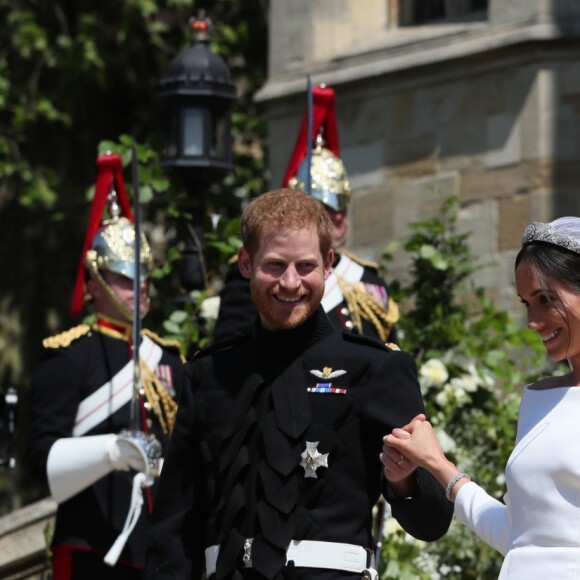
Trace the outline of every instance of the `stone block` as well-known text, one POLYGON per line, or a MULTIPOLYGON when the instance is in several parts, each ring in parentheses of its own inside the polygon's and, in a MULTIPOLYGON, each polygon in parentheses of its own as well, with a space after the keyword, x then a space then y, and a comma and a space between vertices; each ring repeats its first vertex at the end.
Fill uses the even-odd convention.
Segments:
POLYGON ((269 75, 273 77, 278 75, 311 69, 315 63, 328 62, 345 55, 355 53, 383 38, 388 27, 389 17, 388 4, 382 0, 365 0, 364 11, 360 6, 360 0, 293 0, 289 2, 285 0, 274 0, 270 3, 269 34, 269 75))
POLYGON ((538 190, 530 193, 530 221, 537 221, 546 222, 552 220, 553 196, 553 192, 550 190, 538 190))
POLYGON ((497 241, 495 236, 497 217, 497 203, 493 200, 487 200, 470 204, 461 208, 459 212, 457 224, 457 231, 460 233, 468 233, 467 243, 470 247, 478 263, 483 263, 497 252, 497 241))
POLYGON ((0 518, 0 578, 13 580, 20 579, 44 578, 43 571, 46 564, 46 549, 44 533, 46 527, 54 528, 54 518, 56 511, 56 503, 50 498, 45 498, 0 518))
POLYGON ((393 234, 392 239, 405 240, 410 236, 409 224, 436 216, 440 206, 442 197, 457 193, 457 176, 453 173, 448 173, 419 178, 409 182, 390 182, 393 200, 393 234))
POLYGON ((513 250, 519 250, 521 243, 521 235, 528 224, 532 221, 531 216, 531 196, 520 194, 498 200, 498 248, 500 251, 513 250))
POLYGON ((471 280, 475 288, 483 288, 487 296, 493 299, 495 305, 498 309, 513 312, 519 304, 521 309, 515 288, 514 266, 516 253, 516 250, 492 254, 481 262, 482 267, 472 274, 471 280))
POLYGON ((528 22, 544 19, 546 15, 542 9, 546 3, 542 0, 489 0, 488 19, 491 25, 510 24, 517 22, 528 22))
POLYGON ((466 202, 489 198, 509 196, 515 193, 528 193, 539 189, 550 188, 553 178, 553 166, 549 163, 545 163, 541 161, 531 161, 511 166, 489 169, 474 167, 464 169, 460 174, 460 189, 462 201, 466 202))
POLYGON ((384 180, 384 173, 382 161, 384 156, 384 139, 377 142, 363 143, 359 145, 341 149, 341 156, 348 174, 352 190, 357 190, 380 185, 384 180))
POLYGON ((393 233, 393 224, 395 208, 393 204, 393 197, 391 188, 376 188, 363 192, 357 192, 353 199, 349 210, 350 246, 353 250, 357 249, 359 253, 366 247, 378 248, 382 245, 386 246, 393 233))
POLYGON ((517 117, 510 114, 498 114, 486 118, 486 151, 485 162, 488 167, 500 167, 514 164, 521 161, 521 129, 517 117))
POLYGON ((438 159, 435 151, 434 151, 422 157, 413 159, 407 162, 399 164, 394 172, 395 176, 399 179, 404 180, 411 180, 423 177, 429 179, 429 176, 435 176, 438 169, 438 159))

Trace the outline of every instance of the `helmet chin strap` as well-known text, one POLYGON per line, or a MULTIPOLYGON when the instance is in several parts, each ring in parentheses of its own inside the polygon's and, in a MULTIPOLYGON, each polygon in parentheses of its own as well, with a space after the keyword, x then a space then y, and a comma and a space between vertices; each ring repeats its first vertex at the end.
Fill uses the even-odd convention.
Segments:
POLYGON ((334 238, 332 244, 332 248, 336 251, 340 251, 340 250, 345 248, 347 240, 347 232, 345 232, 345 234, 339 238, 334 238))
MULTIPOLYGON (((106 282, 102 276, 96 265, 96 262, 92 260, 87 260, 87 264, 92 278, 96 280, 108 297, 119 310, 129 321, 133 321, 133 312, 131 308, 121 300, 110 286, 106 282)), ((147 297, 147 307, 149 304, 149 297, 147 297)), ((144 318, 144 314, 141 314, 141 318, 144 318)))

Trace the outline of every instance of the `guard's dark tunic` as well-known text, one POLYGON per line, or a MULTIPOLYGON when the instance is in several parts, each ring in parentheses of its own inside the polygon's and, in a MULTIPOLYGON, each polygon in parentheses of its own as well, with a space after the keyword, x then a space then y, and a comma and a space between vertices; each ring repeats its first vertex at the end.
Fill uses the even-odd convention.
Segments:
MULTIPOLYGON (((146 578, 200 579, 204 568, 204 548, 216 544, 221 544, 216 578, 300 578, 317 579, 360 578, 361 574, 300 568, 285 569, 285 551, 290 541, 303 539, 349 543, 371 548, 371 510, 382 492, 386 494, 382 465, 379 460, 383 436, 424 410, 413 359, 409 354, 390 350, 380 342, 333 330, 322 308, 302 326, 291 331, 268 332, 258 327, 254 338, 211 348, 186 367, 178 418, 162 474, 155 507, 146 564, 146 578), (317 478, 306 478, 300 460, 308 442, 316 442, 319 453, 328 453, 328 466, 316 469, 317 478), (253 570, 240 570, 244 538, 253 538, 253 570), (318 383, 330 383, 339 390, 334 395, 315 391, 318 383), (332 378, 318 378, 325 370, 332 378)), ((426 472, 419 472, 420 493, 412 499, 391 501, 394 516, 411 535, 427 541, 438 539, 447 531, 452 515, 452 504, 445 499, 442 489, 426 472)))
MULTIPOLYGON (((129 341, 94 330, 75 340, 67 347, 46 349, 45 358, 33 377, 29 420, 28 457, 29 466, 39 480, 47 482, 46 468, 49 451, 56 440, 72 436, 73 427, 80 402, 110 380, 131 358, 129 341)), ((153 487, 146 490, 145 501, 139 521, 130 536, 114 570, 102 562, 103 555, 109 550, 123 528, 130 504, 133 473, 116 471, 58 506, 51 547, 73 547, 71 578, 132 578, 126 570, 120 574, 115 571, 125 565, 143 569, 147 529, 149 525, 153 487), (75 566, 75 557, 87 551, 97 554, 90 562, 91 575, 74 568, 84 566, 79 563, 75 566)), ((183 366, 177 349, 162 346, 163 353, 155 371, 164 386, 171 391, 180 385, 183 366)), ((116 433, 130 427, 130 405, 128 403, 89 431, 86 436, 116 433)), ((142 430, 153 432, 165 448, 167 440, 155 415, 142 408, 140 423, 142 430)))
MULTIPOLYGON (((214 331, 214 339, 216 343, 233 338, 251 335, 253 331, 253 324, 257 314, 257 309, 251 298, 249 280, 242 276, 237 263, 232 263, 228 268, 224 282, 224 286, 220 294, 220 307, 214 331)), ((387 304, 389 297, 388 287, 375 268, 365 264, 361 264, 364 270, 360 281, 381 303, 387 304)), ((334 328, 355 331, 351 313, 345 300, 344 300, 326 312, 334 328)), ((376 328, 366 319, 361 319, 362 330, 361 335, 379 339, 376 328)), ((388 341, 397 342, 396 327, 389 332, 388 341)), ((335 264, 339 261, 341 256, 337 254, 335 258, 335 264)))

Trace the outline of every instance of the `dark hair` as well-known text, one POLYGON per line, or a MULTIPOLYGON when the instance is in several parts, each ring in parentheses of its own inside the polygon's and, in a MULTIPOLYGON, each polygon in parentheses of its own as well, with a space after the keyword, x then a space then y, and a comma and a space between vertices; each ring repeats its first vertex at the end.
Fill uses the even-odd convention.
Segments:
POLYGON ((258 248, 261 233, 266 224, 276 224, 283 227, 296 228, 314 227, 317 232, 320 250, 323 257, 327 255, 332 245, 332 224, 322 203, 304 193, 290 189, 279 189, 262 194, 251 201, 242 214, 241 223, 241 236, 244 247, 248 252, 250 256, 254 256, 258 248))
POLYGON ((555 281, 573 292, 580 294, 580 255, 574 252, 550 243, 540 242, 535 242, 526 245, 521 249, 516 258, 515 263, 515 270, 522 262, 538 275, 539 279, 544 283, 551 280, 555 281))

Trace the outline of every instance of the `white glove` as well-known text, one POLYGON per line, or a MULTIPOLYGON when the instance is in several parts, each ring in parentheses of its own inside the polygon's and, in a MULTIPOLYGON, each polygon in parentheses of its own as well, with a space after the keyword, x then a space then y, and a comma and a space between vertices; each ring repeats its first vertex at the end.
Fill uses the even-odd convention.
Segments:
POLYGON ((146 472, 148 466, 147 459, 141 447, 135 441, 116 435, 112 435, 110 440, 106 444, 106 451, 113 470, 118 470, 127 471, 131 468, 139 472, 146 472))
POLYGON ((58 439, 51 447, 47 462, 47 476, 51 494, 57 503, 61 503, 87 488, 103 477, 116 470, 128 470, 132 468, 138 471, 147 471, 147 457, 135 442, 115 434, 75 437, 58 439))

